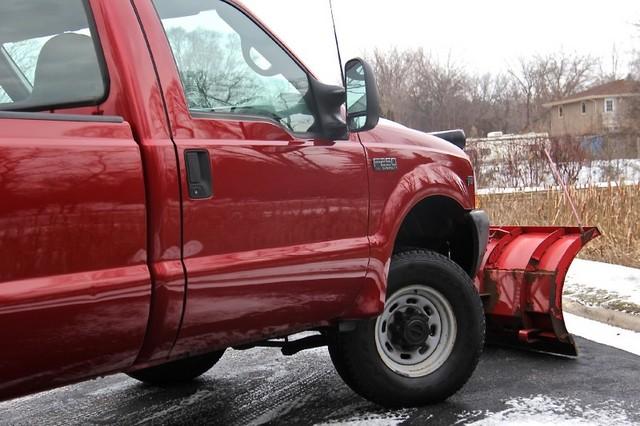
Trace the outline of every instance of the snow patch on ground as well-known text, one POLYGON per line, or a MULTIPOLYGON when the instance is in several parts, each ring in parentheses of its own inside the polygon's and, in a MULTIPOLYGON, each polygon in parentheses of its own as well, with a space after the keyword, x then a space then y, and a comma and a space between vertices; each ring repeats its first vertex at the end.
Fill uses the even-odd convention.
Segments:
POLYGON ((497 425, 545 425, 553 424, 576 425, 609 425, 614 424, 620 426, 633 425, 625 408, 622 404, 615 401, 604 401, 596 406, 582 404, 581 400, 566 398, 555 398, 543 395, 537 395, 525 398, 516 398, 505 401, 505 405, 509 408, 496 413, 486 412, 468 412, 460 415, 457 424, 463 424, 484 426, 497 425), (473 421, 479 417, 483 419, 473 421))
POLYGON ((87 394, 90 396, 101 396, 110 394, 121 391, 138 383, 136 380, 130 379, 132 380, 126 380, 105 386, 87 394))
POLYGON ((598 343, 613 347, 638 355, 640 355, 640 333, 615 327, 599 322, 573 315, 568 313, 564 313, 564 317, 567 330, 574 335, 579 336, 598 343))
POLYGON ((640 316, 640 269, 633 268, 586 260, 576 259, 568 270, 563 294, 566 298, 586 306, 596 306, 640 316))
MULTIPOLYGON (((366 413, 354 416, 341 420, 331 420, 325 423, 316 424, 315 426, 339 425, 340 426, 393 426, 398 425, 410 418, 411 412, 407 410, 400 410, 398 411, 394 411, 379 413, 366 413)), ((428 418, 431 419, 432 415, 428 418)))

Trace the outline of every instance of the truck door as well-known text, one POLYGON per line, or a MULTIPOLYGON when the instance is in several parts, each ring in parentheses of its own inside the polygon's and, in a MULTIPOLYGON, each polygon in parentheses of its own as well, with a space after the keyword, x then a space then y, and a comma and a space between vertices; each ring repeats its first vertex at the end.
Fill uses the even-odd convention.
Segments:
POLYGON ((367 233, 368 191, 365 154, 358 141, 320 141, 308 136, 315 119, 307 102, 309 89, 306 69, 254 21, 233 5, 217 0, 179 2, 155 1, 156 12, 145 0, 136 2, 160 76, 183 172, 184 261, 188 277, 187 304, 175 353, 241 343, 304 328, 336 318, 351 304, 365 277, 369 254, 367 233))
POLYGON ((142 343, 148 319, 151 284, 147 258, 145 195, 141 156, 130 127, 121 117, 91 114, 107 96, 107 75, 85 2, 78 0, 55 1, 45 0, 6 0, 0 6, 0 345, 0 399, 127 368, 133 363, 142 343))

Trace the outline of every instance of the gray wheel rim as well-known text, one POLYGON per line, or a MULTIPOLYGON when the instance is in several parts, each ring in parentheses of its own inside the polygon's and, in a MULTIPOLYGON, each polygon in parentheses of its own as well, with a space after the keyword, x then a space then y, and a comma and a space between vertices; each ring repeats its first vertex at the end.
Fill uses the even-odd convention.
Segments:
POLYGON ((385 365, 393 371, 401 375, 414 378, 426 376, 441 367, 451 354, 457 334, 457 323, 450 303, 441 293, 430 287, 422 285, 412 285, 401 289, 392 295, 385 304, 384 312, 378 317, 375 327, 375 337, 378 353, 385 365))

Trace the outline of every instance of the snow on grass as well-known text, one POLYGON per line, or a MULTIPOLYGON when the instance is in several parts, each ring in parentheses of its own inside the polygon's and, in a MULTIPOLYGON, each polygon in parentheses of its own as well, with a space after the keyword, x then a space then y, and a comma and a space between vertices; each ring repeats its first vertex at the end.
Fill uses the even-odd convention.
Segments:
MULTIPOLYGON (((514 177, 514 172, 504 163, 485 164, 475 172, 485 178, 480 180, 481 186, 477 189, 480 195, 546 191, 552 189, 560 189, 559 185, 547 164, 544 165, 544 169, 532 174, 530 172, 531 165, 525 161, 518 165, 516 174, 519 178, 514 177)), ((640 159, 619 159, 617 160, 604 160, 592 161, 587 165, 583 166, 575 165, 569 169, 581 169, 571 186, 578 188, 614 186, 618 184, 633 185, 640 183, 640 159)))
POLYGON ((565 281, 564 296, 583 305, 590 306, 596 306, 640 316, 640 269, 633 268, 586 260, 576 259, 570 267, 565 281))
MULTIPOLYGON (((561 186, 554 184, 543 186, 508 187, 500 188, 502 187, 494 188, 482 188, 477 190, 477 195, 485 195, 526 193, 550 191, 564 191, 561 186)), ((593 183, 574 184, 570 186, 573 189, 604 188, 614 188, 620 186, 634 186, 640 184, 640 179, 638 180, 608 181, 593 183)))
POLYGON ((502 425, 548 425, 552 424, 575 425, 613 425, 624 426, 636 424, 630 419, 626 408, 620 403, 610 400, 594 405, 584 405, 579 399, 563 398, 558 398, 542 395, 536 395, 530 397, 510 399, 504 402, 508 408, 502 411, 494 413, 490 412, 467 412, 460 415, 457 424, 477 425, 481 426, 502 425), (472 420, 479 417, 484 417, 476 421, 472 420))
POLYGON ((594 161, 588 166, 581 169, 577 179, 579 185, 610 181, 611 176, 634 182, 640 182, 640 159, 619 159, 606 161, 602 160, 598 161, 594 161))
POLYGON ((605 345, 623 350, 640 356, 640 333, 615 327, 599 322, 573 315, 565 312, 564 317, 567 330, 572 334, 605 345))

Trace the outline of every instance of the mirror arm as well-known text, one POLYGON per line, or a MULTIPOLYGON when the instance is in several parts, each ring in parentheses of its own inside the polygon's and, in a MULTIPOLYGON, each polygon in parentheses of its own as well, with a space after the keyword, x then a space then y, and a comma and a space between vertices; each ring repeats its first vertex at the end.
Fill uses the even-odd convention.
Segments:
POLYGON ((317 108, 315 112, 316 118, 316 130, 324 139, 331 140, 349 140, 349 132, 348 127, 343 117, 342 107, 346 102, 346 91, 344 87, 324 84, 312 77, 309 77, 309 83, 314 99, 313 105, 317 108))

